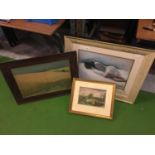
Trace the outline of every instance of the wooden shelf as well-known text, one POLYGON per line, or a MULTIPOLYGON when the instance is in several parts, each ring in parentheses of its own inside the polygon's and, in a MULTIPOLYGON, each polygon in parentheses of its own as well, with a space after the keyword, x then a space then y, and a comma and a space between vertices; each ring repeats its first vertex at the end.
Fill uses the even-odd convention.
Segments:
POLYGON ((0 26, 12 28, 21 30, 28 31, 32 32, 46 35, 50 36, 66 21, 64 20, 58 20, 60 21, 56 24, 51 25, 39 23, 29 22, 25 21, 27 20, 21 19, 16 19, 12 20, 9 22, 0 21, 0 26))

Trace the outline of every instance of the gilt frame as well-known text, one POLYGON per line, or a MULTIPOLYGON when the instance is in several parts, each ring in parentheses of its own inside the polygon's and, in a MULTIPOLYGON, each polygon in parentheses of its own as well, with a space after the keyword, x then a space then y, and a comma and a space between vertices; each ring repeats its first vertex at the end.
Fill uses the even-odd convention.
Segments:
POLYGON ((114 108, 115 98, 116 85, 112 83, 107 83, 96 81, 85 80, 81 80, 78 78, 73 78, 72 89, 71 93, 71 97, 69 109, 69 112, 76 114, 85 115, 95 117, 110 119, 114 118, 113 117, 114 108), (79 93, 79 88, 80 86, 91 89, 97 88, 98 89, 103 90, 105 91, 106 89, 105 105, 104 107, 91 107, 84 105, 78 105, 79 99, 78 101, 79 93))

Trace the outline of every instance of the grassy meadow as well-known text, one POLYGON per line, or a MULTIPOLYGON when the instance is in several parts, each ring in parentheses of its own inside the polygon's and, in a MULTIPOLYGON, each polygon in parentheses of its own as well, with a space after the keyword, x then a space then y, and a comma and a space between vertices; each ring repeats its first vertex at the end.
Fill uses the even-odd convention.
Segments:
POLYGON ((47 69, 47 64, 44 70, 42 66, 40 71, 37 65, 36 69, 37 68, 35 71, 34 66, 32 70, 28 71, 27 67, 26 69, 26 73, 24 73, 23 69, 19 69, 22 71, 16 70, 13 72, 14 76, 14 77, 21 92, 23 97, 28 97, 38 95, 45 94, 57 91, 69 89, 71 86, 71 80, 70 71, 68 66, 63 66, 67 64, 65 63, 64 65, 58 66, 58 68, 57 69, 55 64, 54 66, 51 70, 49 66, 47 69), (61 67, 62 66, 64 67, 61 67))

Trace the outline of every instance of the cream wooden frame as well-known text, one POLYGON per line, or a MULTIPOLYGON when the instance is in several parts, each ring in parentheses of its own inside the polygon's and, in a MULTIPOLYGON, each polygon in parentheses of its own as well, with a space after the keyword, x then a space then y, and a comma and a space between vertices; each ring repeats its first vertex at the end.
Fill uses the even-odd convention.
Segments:
POLYGON ((107 83, 95 81, 83 80, 77 79, 79 78, 74 78, 73 81, 72 85, 71 100, 69 108, 69 112, 77 114, 86 115, 96 117, 104 118, 108 119, 112 119, 113 115, 114 105, 114 101, 115 95, 116 85, 111 83, 107 83), (103 90, 102 89, 107 91, 105 103, 105 107, 104 108, 92 107, 80 105, 78 103, 79 90, 80 86, 88 88, 94 88, 99 89, 103 90))
MULTIPOLYGON (((128 79, 127 84, 124 90, 121 90, 117 89, 116 94, 116 99, 120 100, 121 101, 133 104, 145 79, 152 64, 155 58, 155 52, 152 50, 122 45, 115 44, 92 40, 77 38, 75 37, 65 36, 64 41, 65 39, 65 52, 71 51, 73 50, 84 49, 82 50, 92 51, 96 53, 104 54, 134 60, 134 63, 128 79)), ((77 53, 78 56, 78 51, 77 53)))

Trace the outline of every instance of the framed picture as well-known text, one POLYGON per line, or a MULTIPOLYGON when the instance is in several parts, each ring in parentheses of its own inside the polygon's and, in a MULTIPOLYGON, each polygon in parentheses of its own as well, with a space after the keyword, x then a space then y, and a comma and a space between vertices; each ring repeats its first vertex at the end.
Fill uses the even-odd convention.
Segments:
POLYGON ((78 77, 78 73, 77 62, 76 52, 70 52, 68 53, 60 54, 49 56, 34 58, 23 60, 14 61, 5 63, 0 65, 0 68, 13 94, 18 104, 29 102, 37 100, 54 96, 61 95, 68 93, 70 93, 71 87, 71 85, 73 77, 78 77))
POLYGON ((99 82, 91 81, 85 81, 78 79, 74 78, 73 81, 72 87, 71 102, 69 111, 73 113, 81 114, 86 115, 97 117, 112 119, 113 111, 114 107, 115 89, 115 84, 99 82))
POLYGON ((134 103, 134 102, 143 83, 154 60, 155 56, 155 52, 152 50, 148 50, 140 48, 109 43, 98 41, 78 38, 66 36, 65 39, 65 51, 72 50, 77 50, 77 55, 79 71, 79 78, 85 80, 94 80, 106 82, 111 82, 116 84, 116 98, 119 100, 130 103, 134 103))

